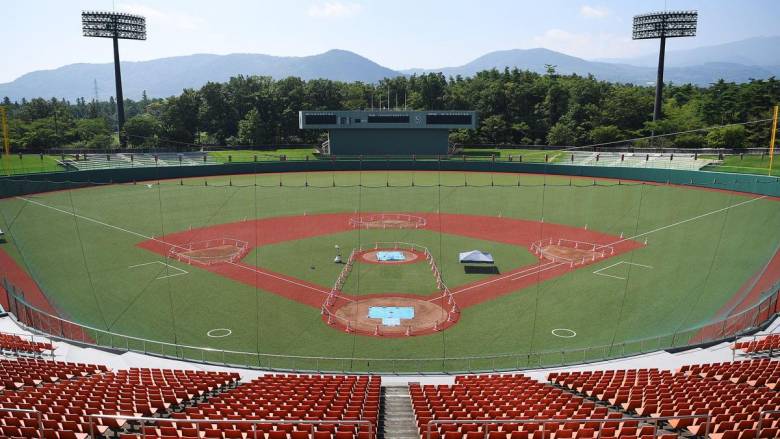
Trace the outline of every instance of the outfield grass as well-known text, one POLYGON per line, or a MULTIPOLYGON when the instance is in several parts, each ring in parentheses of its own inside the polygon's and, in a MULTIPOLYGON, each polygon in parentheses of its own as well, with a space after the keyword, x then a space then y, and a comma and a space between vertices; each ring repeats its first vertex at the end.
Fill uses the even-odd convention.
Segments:
POLYGON ((548 162, 553 163, 565 161, 567 156, 565 150, 544 150, 520 149, 485 148, 464 148, 460 155, 464 155, 470 158, 488 160, 494 155, 496 159, 507 160, 511 159, 518 161, 522 158, 522 162, 537 163, 544 163, 546 155, 548 162))
MULTIPOLYGON (((778 247, 778 239, 771 231, 780 229, 780 205, 774 199, 752 199, 749 195, 662 185, 620 184, 609 182, 593 186, 593 179, 532 175, 518 175, 470 173, 325 173, 217 177, 182 181, 164 181, 159 185, 117 185, 55 192, 0 201, 0 228, 8 232, 9 242, 0 245, 28 269, 64 316, 89 325, 146 338, 223 349, 279 354, 335 357, 398 358, 453 357, 510 353, 518 355, 499 362, 500 367, 560 361, 562 351, 606 344, 614 347, 575 354, 588 359, 619 353, 624 341, 676 332, 710 321, 746 280, 763 267, 778 247), (148 237, 251 218, 363 211, 446 212, 510 217, 583 227, 615 235, 647 234, 648 245, 620 257, 620 261, 647 266, 630 265, 609 259, 464 310, 458 323, 446 331, 422 337, 385 339, 344 334, 323 324, 319 311, 196 267, 168 260, 136 246, 148 237), (209 338, 206 331, 219 327, 233 330, 228 338, 209 338), (557 327, 577 331, 575 338, 563 339, 550 334, 557 327), (162 262, 187 271, 185 275, 157 279, 173 272, 162 262), (592 273, 600 269, 623 280, 592 273)), ((256 252, 258 265, 328 285, 335 279, 331 235, 320 244, 288 242, 266 247, 256 252)), ((291 360, 278 358, 271 361, 279 367, 429 370, 491 367, 491 361, 385 362, 291 360)), ((528 254, 429 231, 406 235, 438 251, 440 238, 444 265, 455 251, 489 245, 500 260, 523 266, 528 254)), ((363 275, 391 285, 393 281, 370 271, 363 275)), ((235 355, 227 360, 249 362, 256 358, 235 355)), ((458 273, 443 266, 448 283, 458 273)), ((653 340, 644 346, 665 346, 668 340, 653 340)), ((350 239, 348 231, 340 245, 347 247, 350 239)), ((366 291, 364 282, 353 291, 366 291)))
MULTIPOLYGON (((769 171, 769 157, 758 156, 754 155, 746 155, 742 157, 737 156, 724 156, 723 164, 707 166, 702 170, 711 171, 749 174, 768 175, 769 171)), ((776 176, 780 175, 780 156, 775 156, 772 166, 772 175, 776 176)))
POLYGON ((58 156, 45 155, 41 158, 39 154, 25 154, 20 157, 17 153, 7 156, 3 156, 0 160, 0 168, 3 175, 8 175, 44 172, 52 172, 65 170, 57 164, 58 156))
POLYGON ((287 160, 299 160, 314 159, 313 148, 287 148, 289 149, 266 150, 234 150, 214 151, 208 152, 209 156, 220 163, 237 162, 270 161, 279 161, 281 156, 285 156, 287 160))

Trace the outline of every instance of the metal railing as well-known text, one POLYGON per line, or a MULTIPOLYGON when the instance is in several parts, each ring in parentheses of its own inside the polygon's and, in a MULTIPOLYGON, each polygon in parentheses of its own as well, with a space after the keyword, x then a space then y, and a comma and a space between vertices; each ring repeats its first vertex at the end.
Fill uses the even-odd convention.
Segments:
MULTIPOLYGON (((765 415, 780 415, 780 410, 768 410, 759 412, 759 417, 756 428, 756 433, 755 438, 761 438, 761 431, 765 423, 765 415)), ((780 417, 780 416, 773 416, 776 418, 780 417)), ((771 423, 770 426, 771 429, 771 423)))
MULTIPOLYGON (((652 425, 654 429, 653 437, 657 436, 660 424, 673 420, 681 420, 685 419, 702 420, 706 423, 704 438, 709 438, 711 419, 711 414, 690 415, 632 418, 624 417, 587 419, 575 418, 556 419, 552 418, 526 419, 505 419, 501 418, 493 419, 439 419, 431 420, 426 424, 425 439, 431 439, 432 427, 439 425, 458 425, 471 424, 484 426, 513 424, 519 426, 528 424, 538 427, 533 431, 542 431, 542 438, 552 437, 547 432, 548 424, 555 424, 556 428, 567 423, 592 424, 620 423, 627 421, 652 425)), ((597 428, 593 439, 601 439, 602 428, 597 428)), ((483 428, 484 438, 489 439, 490 428, 483 428)), ((438 432, 438 428, 434 431, 438 432)))
POLYGON ((290 419, 278 420, 256 420, 219 418, 215 419, 193 418, 175 418, 143 417, 114 415, 90 414, 88 422, 90 437, 95 438, 99 432, 97 427, 106 425, 101 420, 114 421, 115 426, 121 427, 127 423, 138 424, 142 438, 148 435, 157 437, 156 433, 147 433, 148 424, 156 424, 162 422, 168 423, 193 425, 198 435, 195 437, 202 437, 201 433, 210 427, 200 427, 205 424, 212 425, 227 424, 247 426, 251 425, 251 430, 245 430, 247 439, 264 439, 264 430, 256 428, 259 424, 282 425, 311 425, 312 427, 309 431, 310 439, 314 437, 314 426, 323 425, 329 425, 336 426, 341 425, 354 426, 358 429, 365 425, 369 434, 367 439, 373 439, 375 435, 375 427, 372 421, 364 420, 294 420, 290 419))
POLYGON ((568 264, 572 267, 579 264, 584 264, 588 262, 593 262, 598 258, 603 258, 608 254, 613 255, 615 250, 610 244, 599 244, 588 242, 559 238, 557 241, 552 238, 547 238, 532 243, 530 248, 533 253, 541 258, 545 258, 554 262, 559 262, 568 264), (555 254, 549 247, 555 246, 559 247, 585 251, 585 256, 566 257, 559 254, 555 254))
POLYGON ((762 355, 766 354, 770 357, 772 357, 780 351, 780 340, 778 340, 778 348, 771 346, 766 349, 748 351, 743 347, 737 345, 752 343, 767 339, 769 338, 780 337, 780 334, 774 333, 769 334, 759 334, 753 335, 739 341, 739 343, 735 342, 731 347, 732 353, 732 361, 736 360, 737 351, 742 349, 743 353, 741 355, 747 356, 762 355))
POLYGON ((55 356, 54 352, 55 348, 52 339, 49 337, 26 333, 19 333, 3 331, 0 331, 0 336, 13 336, 21 338, 23 341, 33 343, 45 343, 51 345, 51 349, 45 349, 41 348, 42 352, 38 352, 29 350, 8 348, 0 348, 0 351, 10 351, 16 354, 32 354, 36 356, 42 356, 44 355, 43 351, 49 351, 46 355, 52 358, 55 356))
POLYGON ((230 155, 226 163, 220 158, 208 155, 210 151, 191 153, 156 153, 137 150, 130 152, 108 151, 109 157, 94 150, 84 151, 76 150, 60 151, 55 154, 13 154, 13 158, 19 157, 18 164, 8 171, 16 175, 56 172, 80 172, 91 169, 162 168, 174 166, 206 166, 218 164, 237 164, 250 162, 297 161, 324 161, 337 162, 348 161, 383 162, 404 161, 438 161, 511 162, 547 164, 589 164, 593 166, 640 167, 651 167, 661 169, 689 169, 696 170, 713 164, 719 166, 726 157, 739 157, 741 161, 746 157, 761 157, 762 166, 758 168, 751 166, 723 166, 739 173, 754 174, 765 169, 763 164, 769 162, 767 148, 757 148, 740 150, 659 148, 607 147, 533 147, 498 145, 487 145, 484 151, 463 149, 456 155, 322 155, 312 158, 307 155, 303 157, 292 157, 279 153, 257 153, 251 156, 241 155, 237 150, 235 159, 230 155), (582 156, 590 153, 594 156, 582 163, 582 156), (523 149, 514 155, 509 151, 513 148, 523 149), (662 158, 657 154, 666 154, 662 158))
POLYGON ((333 357, 277 354, 228 350, 180 344, 120 334, 63 319, 39 309, 28 303, 6 279, 3 283, 9 299, 10 312, 19 323, 30 330, 53 338, 93 346, 208 364, 277 371, 300 371, 324 373, 410 373, 415 374, 440 373, 467 373, 517 370, 564 366, 609 360, 672 348, 683 348, 699 344, 728 339, 755 328, 772 318, 780 309, 778 302, 780 283, 775 284, 758 303, 740 312, 716 321, 666 334, 609 344, 564 350, 551 350, 521 353, 499 353, 491 355, 411 358, 333 357))
POLYGON ((29 409, 7 408, 0 406, 0 413, 6 412, 13 413, 24 413, 33 414, 36 420, 37 428, 37 432, 39 435, 39 437, 43 437, 43 417, 42 413, 37 410, 29 409))

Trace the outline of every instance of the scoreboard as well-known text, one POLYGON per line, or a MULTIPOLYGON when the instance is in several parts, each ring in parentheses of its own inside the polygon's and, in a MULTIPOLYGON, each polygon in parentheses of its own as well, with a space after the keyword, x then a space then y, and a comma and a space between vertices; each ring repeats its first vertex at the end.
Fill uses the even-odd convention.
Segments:
POLYGON ((334 155, 446 155, 449 149, 448 134, 451 129, 477 129, 477 114, 473 111, 406 111, 390 110, 374 111, 368 110, 362 111, 299 111, 299 128, 304 129, 328 130, 328 145, 327 152, 334 155))
POLYGON ((472 111, 299 111, 299 124, 301 129, 339 129, 412 128, 423 129, 433 127, 437 129, 476 129, 476 113, 472 111))

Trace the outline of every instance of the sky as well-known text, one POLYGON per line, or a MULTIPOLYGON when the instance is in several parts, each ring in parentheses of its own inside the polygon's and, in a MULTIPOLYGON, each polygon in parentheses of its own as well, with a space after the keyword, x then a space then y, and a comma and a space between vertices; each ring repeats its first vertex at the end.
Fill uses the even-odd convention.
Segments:
POLYGON ((631 23, 633 15, 660 10, 695 9, 699 11, 698 35, 694 38, 674 39, 667 43, 667 50, 713 45, 758 36, 778 35, 776 24, 780 18, 779 0, 550 0, 536 1, 514 0, 248 0, 5 0, 0 12, 4 19, 0 31, 0 39, 5 43, 0 62, 0 83, 9 82, 27 72, 54 68, 73 63, 112 63, 112 47, 107 39, 81 37, 81 10, 116 10, 144 15, 147 20, 148 41, 121 41, 120 46, 122 61, 137 61, 199 53, 259 53, 283 56, 306 56, 334 49, 351 50, 391 69, 432 68, 462 65, 490 51, 543 47, 587 59, 628 58, 657 52, 657 41, 631 41, 631 23))

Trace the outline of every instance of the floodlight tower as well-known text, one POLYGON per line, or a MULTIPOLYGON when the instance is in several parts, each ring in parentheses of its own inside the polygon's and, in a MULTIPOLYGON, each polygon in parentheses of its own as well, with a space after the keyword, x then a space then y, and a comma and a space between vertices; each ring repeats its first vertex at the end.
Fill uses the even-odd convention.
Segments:
POLYGON ((120 141, 123 147, 126 141, 121 133, 125 120, 118 43, 118 39, 146 40, 146 26, 144 17, 137 15, 123 13, 92 11, 82 11, 82 22, 83 36, 92 37, 111 38, 113 42, 117 113, 118 126, 120 134, 120 141))
POLYGON ((660 39, 660 46, 656 85, 653 120, 659 120, 661 115, 664 63, 666 38, 679 37, 690 37, 696 35, 698 15, 697 11, 664 11, 638 15, 633 18, 633 39, 660 39))

